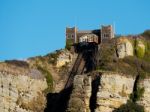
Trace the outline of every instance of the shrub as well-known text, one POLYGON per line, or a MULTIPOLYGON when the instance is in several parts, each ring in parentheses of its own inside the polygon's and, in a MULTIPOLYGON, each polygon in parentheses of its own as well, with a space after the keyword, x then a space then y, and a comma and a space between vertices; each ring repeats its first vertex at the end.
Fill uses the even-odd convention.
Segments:
POLYGON ((136 51, 136 53, 137 57, 142 58, 144 57, 145 51, 142 47, 137 46, 136 51))
POLYGON ((141 35, 148 39, 150 39, 150 30, 145 30, 147 31, 144 31, 141 35))
POLYGON ((144 60, 150 62, 150 40, 147 40, 146 43, 146 49, 145 53, 144 60))
POLYGON ((128 100, 127 104, 122 105, 121 107, 113 111, 114 112, 144 112, 144 107, 135 103, 130 100, 128 100))
POLYGON ((37 69, 42 72, 42 75, 43 73, 45 77, 48 85, 48 87, 46 91, 46 93, 48 93, 52 91, 53 89, 53 79, 51 73, 46 69, 40 66, 38 66, 37 69))
POLYGON ((44 57, 48 58, 48 63, 53 64, 55 65, 57 61, 57 59, 60 53, 60 51, 55 51, 57 52, 51 53, 49 54, 44 57))
POLYGON ((138 87, 137 86, 136 91, 132 92, 134 93, 130 95, 130 99, 134 102, 136 103, 136 101, 140 100, 143 96, 145 90, 143 86, 143 88, 138 87))
POLYGON ((135 53, 138 58, 143 58, 145 54, 145 45, 143 41, 138 39, 136 39, 135 46, 135 53), (144 46, 141 46, 142 45, 144 46))
POLYGON ((84 112, 84 107, 83 109, 84 106, 83 101, 79 98, 72 98, 70 101, 68 110, 66 111, 69 112, 84 112))
POLYGON ((66 40, 66 44, 65 48, 69 50, 70 50, 72 45, 73 45, 73 39, 68 39, 66 40))

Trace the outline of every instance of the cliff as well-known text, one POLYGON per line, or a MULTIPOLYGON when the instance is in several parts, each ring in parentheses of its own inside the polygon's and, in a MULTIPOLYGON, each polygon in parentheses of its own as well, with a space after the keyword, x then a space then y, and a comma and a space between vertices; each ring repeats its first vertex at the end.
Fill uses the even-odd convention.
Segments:
POLYGON ((98 46, 98 52, 95 44, 90 44, 89 46, 85 46, 89 44, 82 45, 82 49, 77 47, 79 49, 81 56, 76 53, 73 53, 65 49, 59 50, 44 56, 40 56, 29 58, 24 61, 13 60, 2 62, 0 64, 0 112, 50 112, 55 112, 58 110, 61 112, 67 111, 68 112, 132 112, 150 112, 150 77, 150 44, 149 33, 145 32, 140 36, 122 37, 113 39, 98 46), (65 88, 67 82, 71 75, 72 77, 69 87, 65 88), (76 63, 82 66, 81 68, 76 63), (82 55, 81 51, 84 52, 82 55), (73 88, 72 85, 72 80, 73 82, 73 88), (81 60, 81 64, 79 61, 81 60), (74 67, 78 67, 74 69, 74 67), (82 72, 78 72, 82 70, 82 72))
POLYGON ((29 58, 28 59, 24 61, 14 60, 6 60, 5 62, 1 62, 0 65, 0 112, 44 112, 45 108, 48 107, 47 95, 50 93, 58 93, 62 91, 68 77, 68 71, 70 71, 73 62, 76 55, 72 56, 72 55, 69 51, 65 50, 59 50, 52 53, 48 54, 44 56, 40 56, 29 58))
POLYGON ((79 75, 75 76, 73 86, 73 90, 69 100, 68 111, 71 112, 150 112, 150 83, 150 70, 149 72, 150 64, 150 41, 149 34, 147 38, 144 32, 143 36, 145 37, 141 36, 121 37, 102 44, 100 45, 100 49, 97 56, 98 58, 98 62, 96 70, 87 74, 79 75))
POLYGON ((96 74, 96 78, 92 73, 87 76, 85 75, 77 75, 74 80, 73 90, 71 95, 70 97, 68 109, 69 112, 128 112, 132 111, 139 112, 150 112, 150 97, 149 93, 150 87, 149 88, 150 79, 146 79, 141 81, 140 80, 138 84, 136 77, 128 76, 124 74, 115 73, 111 72, 107 72, 103 73, 93 73, 96 74), (136 91, 136 88, 138 88, 138 91, 136 91))
POLYGON ((47 87, 47 84, 46 80, 40 72, 34 69, 30 69, 18 67, 4 63, 2 64, 1 62, 0 67, 0 112, 43 112, 46 105, 46 100, 45 96, 44 91, 47 87))
POLYGON ((139 82, 139 86, 141 89, 142 87, 144 91, 142 96, 137 103, 138 103, 138 104, 143 106, 145 110, 145 112, 150 112, 150 79, 148 78, 146 79, 145 79, 139 82))

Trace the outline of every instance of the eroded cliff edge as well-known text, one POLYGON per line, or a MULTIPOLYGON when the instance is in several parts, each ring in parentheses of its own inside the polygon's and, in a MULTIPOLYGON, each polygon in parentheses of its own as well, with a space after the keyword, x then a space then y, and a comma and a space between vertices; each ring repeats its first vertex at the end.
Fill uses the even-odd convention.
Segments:
POLYGON ((44 92, 44 91, 47 87, 47 83, 45 78, 40 72, 35 69, 30 69, 18 67, 4 63, 2 64, 1 62, 0 67, 0 112, 42 112, 46 106, 46 98, 44 92))
POLYGON ((130 76, 124 75, 126 74, 121 74, 110 72, 106 72, 104 73, 95 73, 91 73, 87 75, 79 75, 75 76, 75 77, 72 94, 71 95, 68 108, 68 112, 131 112, 129 111, 141 112, 145 111, 146 112, 150 112, 150 104, 149 102, 150 98, 149 94, 150 86, 149 88, 150 83, 150 79, 148 79, 140 80, 137 84, 137 80, 136 77, 130 76))
POLYGON ((112 40, 107 43, 103 43, 100 45, 100 49, 98 53, 98 61, 97 68, 94 73, 92 72, 87 74, 79 75, 75 76, 72 94, 71 94, 68 108, 68 112, 150 112, 150 94, 149 96, 150 82, 150 57, 150 35, 146 32, 141 36, 136 36, 122 37, 112 40))
MULTIPOLYGON (((25 60, 7 60, 3 62, 0 62, 0 112, 40 112, 49 111, 49 108, 52 108, 51 104, 49 107, 49 97, 48 99, 49 94, 55 94, 61 92, 63 89, 68 76, 67 75, 68 72, 71 67, 74 60, 73 58, 77 56, 75 54, 72 58, 72 54, 67 50, 59 50, 52 53, 48 54, 44 56, 40 56, 29 58, 25 60)), ((54 102, 52 101, 50 100, 50 102, 54 102)))
MULTIPOLYGON (((149 112, 150 108, 150 97, 149 93, 150 87, 150 77, 150 43, 149 36, 147 37, 140 36, 134 37, 124 37, 116 38, 112 40, 107 43, 103 43, 98 47, 100 48, 95 57, 97 61, 96 69, 86 73, 89 69, 84 70, 82 75, 78 74, 78 75, 74 77, 73 86, 73 90, 68 92, 64 87, 66 83, 72 68, 77 58, 77 54, 69 51, 65 49, 56 51, 52 53, 42 56, 33 57, 22 61, 14 60, 2 62, 0 64, 0 111, 5 112, 44 112, 57 112, 57 108, 61 112, 66 112, 64 111, 73 112, 126 112, 130 111, 141 112, 149 112), (63 98, 62 102, 60 102, 60 96, 63 98), (66 100, 65 94, 68 99, 66 100)), ((84 62, 85 62, 91 59, 87 58, 83 58, 84 62)), ((88 65, 92 65, 89 62, 88 65)), ((87 67, 90 69, 91 66, 87 67)), ((86 50, 90 52, 87 48, 86 50)))

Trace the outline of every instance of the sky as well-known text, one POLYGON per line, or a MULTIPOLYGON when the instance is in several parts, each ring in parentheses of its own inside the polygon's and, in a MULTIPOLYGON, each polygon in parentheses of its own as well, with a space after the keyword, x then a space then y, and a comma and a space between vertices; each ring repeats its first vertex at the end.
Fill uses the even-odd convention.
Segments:
POLYGON ((65 27, 71 27, 76 26, 82 30, 98 29, 102 25, 115 24, 116 34, 137 34, 141 33, 145 30, 150 28, 150 7, 149 9, 150 0, 0 0, 0 61, 6 60, 17 59, 21 60, 30 57, 41 55, 46 55, 46 54, 65 47, 65 27))

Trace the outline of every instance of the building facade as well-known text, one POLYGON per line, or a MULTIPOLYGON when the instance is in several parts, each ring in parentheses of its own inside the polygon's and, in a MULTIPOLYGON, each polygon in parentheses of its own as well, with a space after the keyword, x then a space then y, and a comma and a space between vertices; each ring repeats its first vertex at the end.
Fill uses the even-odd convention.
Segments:
POLYGON ((71 44, 75 44, 83 42, 94 42, 98 44, 99 44, 106 41, 111 39, 114 38, 114 33, 112 25, 104 26, 102 25, 100 29, 92 30, 78 30, 77 27, 69 28, 67 26, 66 31, 66 42, 69 42, 71 44))

